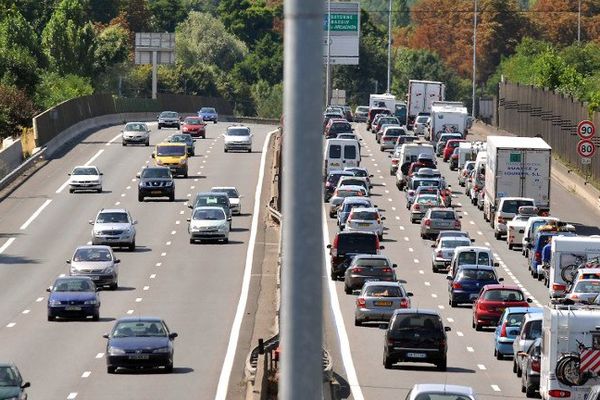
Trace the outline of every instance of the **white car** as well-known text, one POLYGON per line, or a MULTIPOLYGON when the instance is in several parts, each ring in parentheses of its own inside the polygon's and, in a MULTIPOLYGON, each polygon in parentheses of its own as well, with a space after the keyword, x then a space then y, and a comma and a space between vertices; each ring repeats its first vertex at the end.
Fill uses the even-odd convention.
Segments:
POLYGON ((221 240, 225 243, 228 243, 230 229, 230 225, 226 214, 222 207, 210 206, 200 206, 193 210, 191 218, 186 219, 189 223, 188 229, 190 236, 190 243, 192 244, 197 241, 206 240, 221 240))
POLYGON ((224 135, 224 152, 227 152, 231 150, 237 150, 246 151, 251 154, 252 150, 252 138, 253 134, 250 132, 250 128, 240 125, 234 125, 229 127, 228 127, 224 135))
POLYGON ((123 209, 101 209, 97 215, 95 220, 88 221, 93 227, 91 232, 93 245, 106 245, 114 247, 128 247, 129 251, 134 251, 136 246, 136 231, 135 226, 138 222, 133 219, 127 210, 123 209))
POLYGON ((345 224, 345 231, 363 231, 373 232, 377 234, 380 240, 383 238, 383 234, 384 228, 383 221, 386 218, 382 216, 377 208, 356 207, 351 210, 345 224))
POLYGON ((69 192, 73 194, 76 190, 87 191, 96 191, 100 193, 102 192, 102 177, 103 173, 95 166, 76 166, 69 175, 69 192))
POLYGON ((233 215, 240 215, 242 207, 241 200, 243 196, 239 194, 238 190, 234 187, 212 187, 210 191, 213 192, 225 193, 228 197, 230 202, 230 207, 233 215))

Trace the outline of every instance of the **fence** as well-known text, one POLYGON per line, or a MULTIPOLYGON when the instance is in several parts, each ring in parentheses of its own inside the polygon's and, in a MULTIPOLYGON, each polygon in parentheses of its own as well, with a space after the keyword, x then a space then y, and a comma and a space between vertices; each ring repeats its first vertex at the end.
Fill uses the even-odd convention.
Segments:
MULTIPOLYGON (((586 104, 571 97, 562 95, 550 90, 505 82, 501 82, 499 89, 498 114, 498 127, 502 129, 520 136, 540 136, 552 147, 554 154, 571 166, 581 170, 581 157, 577 154, 576 145, 579 140, 577 133, 577 124, 583 119, 592 119, 597 127, 600 127, 600 114, 596 112, 590 115, 586 104)), ((595 157, 590 165, 586 167, 584 172, 595 182, 600 182, 600 161, 595 157)), ((597 148, 600 144, 600 138, 596 137, 593 141, 597 148)))

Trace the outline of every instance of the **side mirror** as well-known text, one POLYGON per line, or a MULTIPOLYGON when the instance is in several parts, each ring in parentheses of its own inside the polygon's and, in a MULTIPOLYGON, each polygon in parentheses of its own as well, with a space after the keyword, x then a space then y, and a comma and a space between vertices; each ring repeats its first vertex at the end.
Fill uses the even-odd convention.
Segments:
POLYGON ((471 243, 474 243, 476 241, 474 240, 476 239, 472 238, 470 239, 471 243))
POLYGON ((27 388, 31 386, 30 382, 25 382, 25 383, 21 385, 22 390, 23 389, 27 388))
POLYGON ((445 326, 444 329, 445 332, 447 332, 451 331, 451 327, 449 326, 445 326))
POLYGON ((392 264, 392 268, 397 268, 397 264, 392 264))
POLYGON ((493 265, 495 267, 499 267, 499 263, 498 262, 494 262, 493 265))
POLYGON ((100 291, 100 287, 95 287, 95 291, 98 292, 100 291))
POLYGON ((71 262, 70 258, 69 260, 68 258, 66 261, 67 264, 70 264, 71 262))
POLYGON ((527 300, 527 303, 532 303, 533 302, 531 298, 527 298, 526 302, 527 300))
POLYGON ((71 173, 66 174, 69 176, 71 176, 71 173))
POLYGON ((386 247, 382 245, 380 246, 379 247, 380 250, 384 250, 385 248, 386 247))
POLYGON ((239 197, 240 199, 246 197, 243 195, 239 195, 239 197))
POLYGON ((137 177, 139 179, 141 176, 140 172, 139 174, 138 172, 136 175, 136 179, 137 177))
POLYGON ((499 279, 498 277, 498 282, 503 282, 504 280, 504 278, 500 277, 499 279))
POLYGON ((461 219, 464 217, 461 215, 459 215, 458 218, 461 219))
POLYGON ((101 177, 103 174, 103 172, 100 172, 101 177))
POLYGON ((390 154, 388 154, 388 158, 392 158, 392 155, 390 154))
POLYGON ((415 295, 411 292, 407 292, 406 295, 408 297, 412 297, 415 295))
POLYGON ((120 263, 122 261, 119 259, 117 259, 113 262, 116 264, 120 263))
POLYGON ((446 278, 448 280, 453 280, 453 277, 451 275, 447 275, 446 278))
POLYGON ((375 176, 372 174, 370 174, 369 177, 372 178, 375 176))
POLYGON ((154 160, 155 157, 155 155, 153 152, 151 156, 154 160))
POLYGON ((186 220, 187 222, 191 222, 191 218, 187 218, 186 220))
POLYGON ((109 334, 106 333, 102 335, 103 338, 108 339, 109 338, 109 334))
POLYGON ((330 245, 329 243, 326 247, 329 249, 333 248, 332 247, 331 243, 330 245))
POLYGON ((51 292, 52 288, 53 287, 48 287, 47 289, 46 287, 46 292, 51 292))
POLYGON ((174 332, 169 334, 169 339, 173 340, 174 339, 178 337, 178 334, 174 332))
POLYGON ((191 209, 192 207, 192 206, 188 201, 187 206, 187 207, 191 209))
POLYGON ((434 243, 433 244, 432 243, 430 247, 432 248, 435 248, 436 246, 436 244, 434 243))
POLYGON ((381 217, 381 220, 386 220, 386 217, 381 217))

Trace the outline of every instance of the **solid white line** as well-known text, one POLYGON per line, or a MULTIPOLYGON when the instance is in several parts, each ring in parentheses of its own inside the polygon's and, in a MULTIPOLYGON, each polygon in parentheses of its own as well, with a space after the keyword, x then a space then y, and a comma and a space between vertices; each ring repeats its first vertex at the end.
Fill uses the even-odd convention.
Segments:
POLYGON ((122 134, 120 133, 114 137, 108 142, 107 141, 106 146, 108 146, 114 142, 118 139, 121 138, 122 134))
POLYGON ((91 371, 85 371, 81 376, 81 378, 87 378, 91 375, 91 371))
MULTIPOLYGON (((104 151, 105 150, 101 149, 84 164, 86 166, 90 165, 96 158, 104 152, 104 151)), ((57 194, 62 192, 69 183, 69 179, 66 180, 56 191, 57 194)))
POLYGON ((47 199, 31 216, 20 228, 20 230, 25 230, 41 213, 52 201, 51 199, 47 199))
POLYGON ((259 215, 261 206, 261 199, 262 187, 265 171, 266 157, 271 136, 275 131, 271 131, 266 136, 262 151, 258 178, 254 197, 255 201, 253 210, 251 227, 246 256, 243 278, 239 300, 231 331, 226 353, 219 378, 215 400, 225 400, 227 396, 228 388, 239 338, 241 327, 245 312, 248 299, 249 290, 258 224, 259 215))
POLYGON ((13 243, 16 238, 14 237, 10 237, 0 248, 0 254, 1 254, 13 243))

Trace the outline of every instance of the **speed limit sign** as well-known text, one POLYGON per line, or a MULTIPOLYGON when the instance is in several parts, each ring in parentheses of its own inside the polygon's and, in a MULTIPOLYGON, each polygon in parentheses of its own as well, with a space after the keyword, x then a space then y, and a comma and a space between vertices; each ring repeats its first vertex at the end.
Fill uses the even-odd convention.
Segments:
POLYGON ((582 140, 578 142, 577 147, 577 151, 580 156, 588 158, 593 156, 595 154, 596 148, 593 142, 589 140, 582 140))
POLYGON ((592 121, 587 120, 583 120, 578 124, 577 128, 577 132, 579 136, 582 140, 591 139, 595 134, 595 127, 592 121))

